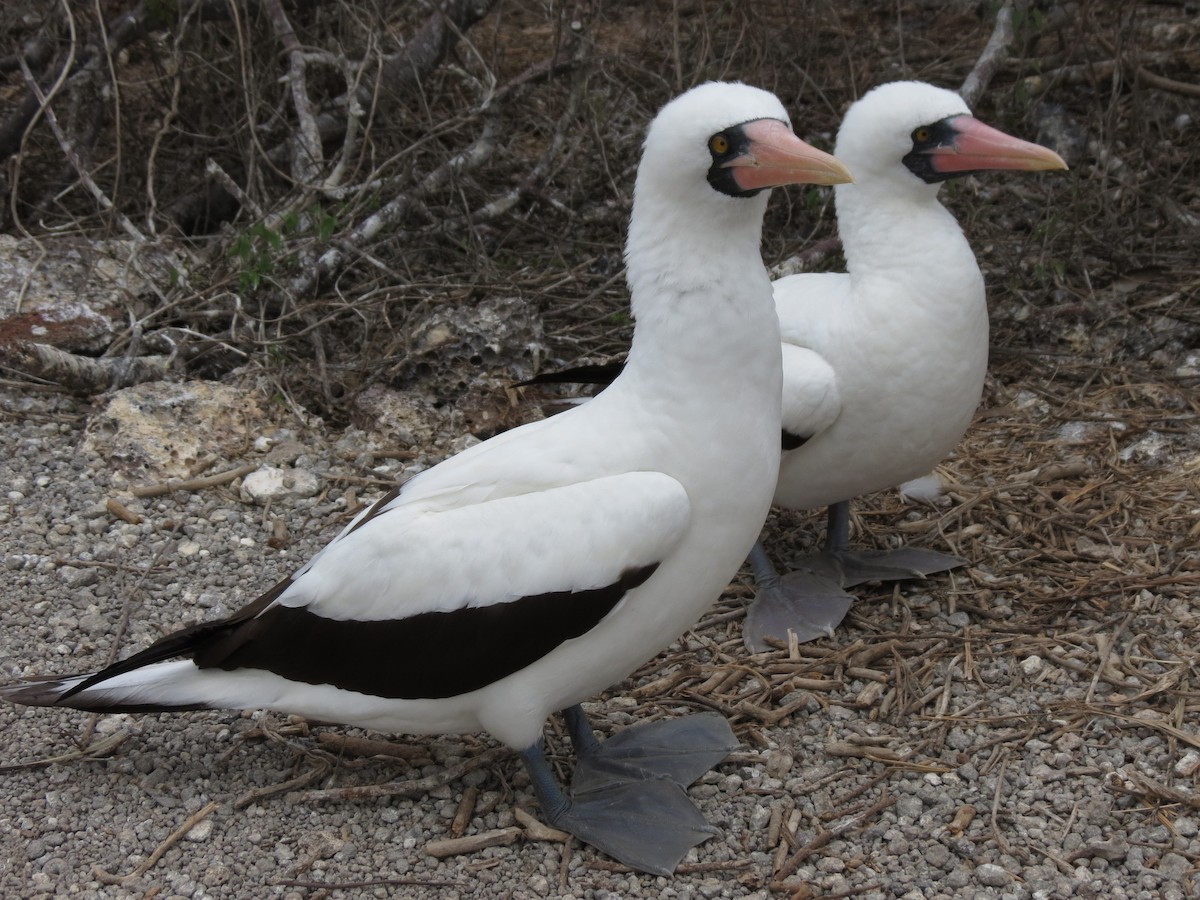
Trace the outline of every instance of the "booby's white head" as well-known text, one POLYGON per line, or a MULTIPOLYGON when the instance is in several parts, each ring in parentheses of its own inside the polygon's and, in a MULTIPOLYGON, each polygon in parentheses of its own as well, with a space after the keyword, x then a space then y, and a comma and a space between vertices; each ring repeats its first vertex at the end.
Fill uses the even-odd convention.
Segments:
POLYGON ((709 200, 705 191, 696 191, 696 178, 699 174, 718 195, 740 198, 755 196, 766 188, 797 182, 831 184, 851 180, 846 168, 832 157, 805 144, 792 133, 788 115, 776 96, 764 90, 740 83, 709 82, 686 92, 664 106, 649 127, 639 168, 637 192, 652 183, 656 188, 678 191, 681 199, 693 193, 709 200))
POLYGON ((1066 169, 1063 159, 1049 149, 1007 135, 973 118, 966 103, 954 92, 921 82, 892 82, 873 89, 850 107, 839 130, 835 152, 852 170, 858 187, 884 190, 888 184, 901 191, 934 194, 939 183, 956 176, 984 170, 1001 169, 1028 170, 1066 169))
POLYGON ((710 82, 689 90, 664 106, 649 127, 638 172, 626 254, 632 286, 648 271, 669 264, 676 271, 682 258, 703 261, 721 247, 732 243, 741 251, 747 244, 758 245, 769 188, 792 183, 833 184, 851 180, 847 168, 831 156, 807 145, 793 134, 783 104, 770 92, 739 83, 710 82), (676 243, 689 248, 684 253, 676 243))

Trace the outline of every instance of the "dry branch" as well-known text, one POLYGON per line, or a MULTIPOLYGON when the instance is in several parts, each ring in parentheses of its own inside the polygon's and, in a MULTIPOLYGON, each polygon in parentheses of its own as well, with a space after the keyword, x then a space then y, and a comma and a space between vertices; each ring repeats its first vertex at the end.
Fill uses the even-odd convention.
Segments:
POLYGON ((1184 82, 1158 75, 1139 65, 1134 71, 1138 81, 1150 87, 1173 92, 1185 96, 1196 98, 1200 98, 1200 85, 1184 82))
POLYGON ((64 155, 80 180, 103 208, 114 213, 118 222, 126 233, 137 242, 144 243, 147 239, 126 216, 115 208, 112 201, 95 182, 81 158, 75 143, 69 139, 57 121, 57 117, 46 96, 22 57, 19 61, 29 91, 36 97, 64 155))
POLYGON ((178 491, 190 491, 201 490, 228 483, 260 469, 260 463, 250 463, 213 475, 187 479, 175 480, 151 485, 135 486, 130 490, 133 495, 142 498, 160 496, 178 491))
POLYGON ((509 827, 458 838, 437 839, 430 841, 424 846, 425 853, 436 858, 440 858, 476 852, 490 847, 511 845, 522 835, 523 829, 516 826, 509 827))
POLYGON ((303 184, 313 184, 323 162, 320 134, 315 118, 312 102, 308 95, 305 55, 293 28, 279 0, 262 0, 277 36, 289 60, 289 70, 286 76, 299 126, 292 153, 291 172, 293 179, 303 184))
POLYGON ((26 341, 17 341, 0 345, 0 365, 28 376, 59 385, 73 392, 86 395, 101 393, 111 388, 166 378, 172 362, 169 357, 160 356, 120 357, 95 359, 76 355, 49 345, 26 341))
POLYGON ((1200 794, 1174 786, 1163 784, 1130 768, 1122 768, 1108 775, 1108 785, 1111 790, 1145 798, 1149 801, 1155 803, 1174 804, 1193 809, 1200 810, 1200 794))
POLYGON ((128 874, 123 876, 111 874, 99 866, 93 867, 93 874, 104 884, 117 885, 126 884, 137 879, 154 867, 166 852, 187 834, 192 828, 218 808, 219 804, 215 800, 191 815, 162 842, 149 857, 128 874))
MULTIPOLYGON (((510 211, 521 199, 538 185, 562 156, 567 140, 567 129, 574 125, 586 85, 586 76, 579 74, 570 93, 564 111, 560 116, 547 148, 520 184, 475 212, 471 218, 475 221, 485 221, 496 218, 510 211)), ((513 93, 519 88, 570 67, 582 73, 587 42, 577 41, 575 56, 567 58, 563 53, 525 73, 502 91, 500 97, 513 93)))
POLYGON ((106 757, 115 750, 132 735, 128 732, 116 732, 83 748, 50 757, 23 763, 17 763, 0 765, 0 773, 5 773, 72 762, 83 759, 101 759, 106 757))
POLYGON ((19 51, 8 56, 0 57, 0 75, 21 70, 22 64, 32 69, 37 70, 48 64, 53 57, 57 34, 50 28, 46 28, 40 33, 24 43, 19 51))
POLYGON ((773 279, 780 278, 809 271, 832 254, 839 252, 842 247, 840 238, 834 235, 815 242, 799 252, 785 259, 770 269, 770 274, 773 279))
MULTIPOLYGON (((385 59, 382 68, 382 88, 399 97, 421 82, 442 60, 458 41, 461 35, 489 13, 498 0, 450 0, 446 4, 435 11, 405 45, 404 50, 385 59)), ((364 96, 363 100, 369 102, 371 98, 364 96)))
POLYGON ((897 802, 898 798, 892 795, 884 794, 879 800, 860 812, 849 816, 829 829, 822 831, 807 844, 796 850, 777 871, 774 875, 775 882, 782 882, 796 871, 802 862, 838 836, 861 826, 897 802))
MULTIPOLYGON (((354 252, 393 226, 450 182, 452 178, 481 166, 493 154, 501 128, 502 103, 527 86, 561 71, 578 66, 582 58, 572 58, 561 53, 552 60, 525 73, 496 93, 480 112, 484 122, 482 132, 472 144, 426 175, 416 187, 401 192, 356 226, 352 232, 319 257, 313 267, 296 278, 287 286, 287 293, 294 296, 306 296, 343 267, 354 252)), ((580 78, 568 104, 568 113, 561 118, 550 146, 529 176, 515 190, 478 211, 485 218, 491 218, 506 211, 541 178, 562 151, 565 125, 578 103, 582 87, 580 78)), ((417 60, 430 60, 430 68, 438 60, 410 45, 413 61, 396 71, 412 72, 417 60)), ((433 42, 436 36, 432 18, 422 30, 423 40, 433 42)), ((478 12, 484 5, 459 2, 456 9, 478 12)))
POLYGON ((321 761, 311 769, 283 782, 252 789, 244 793, 235 800, 232 806, 234 810, 239 810, 281 793, 286 793, 304 787, 321 778, 329 772, 331 767, 328 763, 321 761))
POLYGON ((326 750, 339 755, 350 754, 367 757, 379 756, 410 760, 427 759, 431 753, 427 746, 400 744, 390 741, 357 737, 334 732, 319 732, 316 737, 326 750))
POLYGON ((993 31, 980 57, 958 91, 969 107, 974 107, 987 88, 992 78, 1005 61, 1007 50, 1013 39, 1013 0, 1006 0, 998 10, 993 31))

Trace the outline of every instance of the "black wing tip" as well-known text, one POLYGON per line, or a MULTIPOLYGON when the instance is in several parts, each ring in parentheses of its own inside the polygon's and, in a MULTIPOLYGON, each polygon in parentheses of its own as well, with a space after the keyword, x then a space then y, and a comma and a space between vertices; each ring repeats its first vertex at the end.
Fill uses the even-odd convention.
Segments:
POLYGON ((88 676, 34 676, 18 682, 0 686, 0 699, 12 703, 31 706, 59 706, 61 701, 79 686, 73 682, 81 682, 88 676))
POLYGON ((87 712, 108 713, 147 713, 193 711, 213 708, 209 704, 201 703, 179 704, 156 704, 132 702, 107 698, 103 693, 86 696, 78 696, 100 673, 90 675, 56 676, 34 676, 18 682, 0 686, 0 700, 24 706, 73 709, 87 712))

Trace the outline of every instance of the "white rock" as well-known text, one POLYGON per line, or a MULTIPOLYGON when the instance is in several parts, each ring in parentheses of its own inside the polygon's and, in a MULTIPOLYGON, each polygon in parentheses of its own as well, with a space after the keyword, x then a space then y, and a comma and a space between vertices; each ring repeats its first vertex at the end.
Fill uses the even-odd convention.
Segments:
POLYGON ((766 769, 769 776, 773 778, 781 778, 792 770, 794 762, 794 757, 788 752, 781 750, 771 750, 767 756, 766 769))
POLYGON ((933 503, 941 497, 943 492, 943 485, 939 476, 935 473, 908 481, 900 485, 898 489, 900 498, 903 502, 914 501, 933 503))
POLYGON ((1043 666, 1043 659, 1039 656, 1035 654, 1027 657, 1021 661, 1020 666, 1024 673, 1031 676, 1042 670, 1043 666))
POLYGON ((272 467, 264 467, 244 477, 241 487, 241 495, 244 500, 261 504, 285 498, 308 497, 315 495, 319 490, 319 481, 313 473, 300 469, 283 469, 272 467))
POLYGON ((129 714, 113 714, 104 716, 97 720, 95 728, 96 732, 103 735, 108 735, 128 730, 133 721, 129 714))
POLYGON ((206 818, 195 824, 185 835, 186 840, 194 842, 199 842, 207 840, 211 835, 213 827, 212 819, 206 818))
POLYGON ((1106 437, 1109 432, 1124 432, 1127 426, 1121 422, 1072 421, 1063 424, 1058 430, 1057 435, 1060 442, 1070 445, 1078 445, 1091 443, 1106 437))
POLYGON ((1154 431, 1149 431, 1143 437, 1122 449, 1118 455, 1121 461, 1126 462, 1133 460, 1148 463, 1163 462, 1172 445, 1169 437, 1154 431))
POLYGON ((134 475, 135 481, 155 481, 187 477, 199 459, 215 457, 221 460, 240 460, 250 435, 271 426, 268 417, 276 412, 257 391, 249 391, 215 382, 190 381, 185 383, 149 382, 108 394, 106 405, 89 417, 82 450, 100 457, 115 470, 134 475))
POLYGON ((1200 767, 1200 752, 1192 748, 1186 752, 1182 758, 1177 761, 1174 767, 1175 773, 1182 777, 1191 777, 1200 767))

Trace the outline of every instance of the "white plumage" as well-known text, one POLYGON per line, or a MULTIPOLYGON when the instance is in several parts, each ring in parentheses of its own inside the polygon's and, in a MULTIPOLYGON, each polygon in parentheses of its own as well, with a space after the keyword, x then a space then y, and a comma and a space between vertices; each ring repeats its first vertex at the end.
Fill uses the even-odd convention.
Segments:
POLYGON ((773 282, 785 355, 785 428, 808 439, 802 447, 784 454, 775 500, 782 507, 810 509, 896 485, 924 474, 950 452, 966 430, 981 396, 987 362, 988 322, 983 280, 972 250, 955 218, 937 199, 939 183, 926 184, 901 163, 912 147, 911 133, 916 127, 970 111, 954 92, 916 83, 892 83, 873 90, 849 109, 840 128, 835 152, 853 168, 856 183, 835 187, 837 221, 848 272, 792 275, 773 282), (824 400, 815 416, 802 407, 816 395, 824 400))
MULTIPOLYGON (((876 87, 848 109, 834 151, 854 172, 855 183, 835 186, 836 212, 848 272, 791 275, 773 282, 783 344, 783 429, 799 447, 784 451, 774 501, 779 506, 803 510, 830 505, 923 476, 953 449, 969 426, 981 395, 987 366, 988 322, 983 279, 973 253, 957 221, 937 199, 941 180, 971 171, 1002 168, 1034 170, 1066 167, 1053 151, 1009 137, 976 121, 958 94, 919 82, 898 82, 876 87)), ((831 589, 875 578, 904 578, 953 566, 958 558, 925 551, 864 555, 846 552, 843 516, 836 524, 831 517, 831 554, 811 564, 817 575, 799 571, 770 586, 796 595, 786 602, 792 611, 756 609, 748 622, 747 643, 761 650, 763 634, 784 637, 789 626, 806 640, 833 628, 853 598, 815 604, 807 602, 804 592, 813 587, 829 600, 831 589)))
MULTIPOLYGON (((662 872, 709 830, 683 821, 696 812, 671 777, 685 784, 700 773, 683 767, 609 777, 605 789, 624 798, 640 796, 628 814, 619 803, 564 798, 550 780, 538 747, 544 720, 624 677, 692 625, 726 585, 754 540, 769 507, 779 461, 781 374, 778 326, 758 246, 769 186, 799 181, 830 183, 847 177, 844 167, 793 137, 782 105, 772 94, 743 85, 713 83, 696 88, 664 107, 649 130, 638 175, 626 252, 636 331, 628 369, 602 397, 582 407, 488 440, 419 475, 362 514, 296 574, 230 619, 184 630, 100 674, 8 686, 2 694, 16 702, 98 709, 208 706, 269 708, 391 732, 428 733, 486 730, 523 753, 548 818, 636 866, 662 872), (650 796, 665 810, 641 835, 634 824, 650 796), (667 851, 654 849, 673 829, 680 833, 667 851)), ((576 715, 571 730, 582 756, 598 757, 576 715)))

